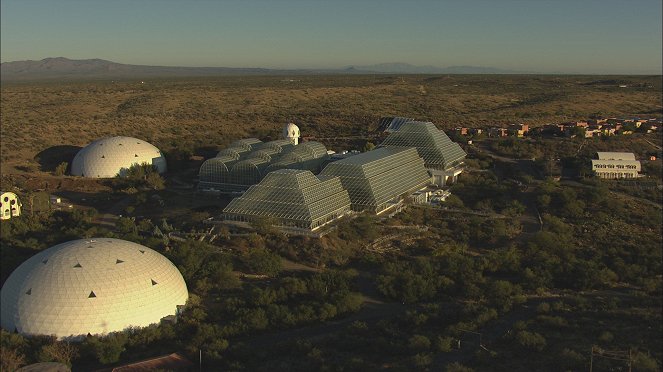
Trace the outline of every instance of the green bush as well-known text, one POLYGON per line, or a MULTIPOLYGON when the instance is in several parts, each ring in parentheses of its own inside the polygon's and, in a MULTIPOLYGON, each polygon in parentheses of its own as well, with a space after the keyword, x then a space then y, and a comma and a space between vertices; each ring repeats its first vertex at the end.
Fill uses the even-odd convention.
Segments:
POLYGON ((519 331, 516 335, 516 340, 519 345, 525 348, 530 350, 541 351, 546 347, 546 340, 540 333, 526 331, 522 330, 524 331, 519 331))
POLYGON ((61 176, 65 175, 66 171, 68 167, 68 163, 66 162, 62 162, 55 168, 54 173, 57 176, 61 176))

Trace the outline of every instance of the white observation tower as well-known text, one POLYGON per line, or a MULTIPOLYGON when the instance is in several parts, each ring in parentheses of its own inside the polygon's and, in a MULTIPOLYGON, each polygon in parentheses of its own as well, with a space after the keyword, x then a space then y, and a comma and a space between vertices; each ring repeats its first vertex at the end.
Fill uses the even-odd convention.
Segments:
POLYGON ((299 141, 300 134, 300 130, 298 126, 293 123, 289 123, 284 126, 283 132, 283 136, 285 139, 289 139, 294 145, 297 145, 299 141))

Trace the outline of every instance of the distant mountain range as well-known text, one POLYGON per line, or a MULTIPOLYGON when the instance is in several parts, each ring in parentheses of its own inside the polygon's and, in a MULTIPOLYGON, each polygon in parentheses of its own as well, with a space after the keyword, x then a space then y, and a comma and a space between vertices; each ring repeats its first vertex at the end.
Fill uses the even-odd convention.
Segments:
POLYGON ((431 66, 417 66, 405 63, 389 63, 361 66, 351 66, 341 69, 300 69, 286 70, 258 68, 200 67, 153 66, 124 64, 100 59, 94 59, 74 60, 62 57, 48 58, 38 61, 31 60, 23 61, 5 62, 0 65, 0 79, 5 81, 16 80, 101 78, 99 79, 126 78, 172 77, 194 77, 228 75, 311 74, 327 73, 332 74, 369 74, 373 73, 386 74, 507 74, 516 72, 487 67, 457 66, 442 68, 431 66))
POLYGON ((257 68, 193 67, 177 67, 122 64, 100 59, 73 60, 62 57, 46 58, 39 61, 29 60, 25 61, 5 62, 0 65, 0 79, 5 80, 59 79, 96 78, 132 78, 202 76, 249 74, 268 74, 272 70, 257 68))
POLYGON ((360 66, 350 66, 344 69, 356 72, 377 73, 390 73, 413 74, 512 74, 523 73, 523 72, 507 70, 489 67, 465 66, 453 66, 441 68, 442 67, 428 66, 418 66, 406 63, 384 63, 380 64, 360 66))

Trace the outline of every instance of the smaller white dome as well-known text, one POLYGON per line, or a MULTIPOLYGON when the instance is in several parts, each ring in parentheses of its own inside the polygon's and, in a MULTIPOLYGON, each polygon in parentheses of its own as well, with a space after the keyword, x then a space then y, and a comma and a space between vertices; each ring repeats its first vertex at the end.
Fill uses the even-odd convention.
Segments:
POLYGON ((159 173, 164 173, 166 170, 166 162, 165 158, 159 149, 146 141, 130 137, 119 136, 105 138, 95 141, 79 151, 72 161, 71 174, 77 176, 100 178, 111 178, 118 175, 123 176, 132 165, 145 163, 153 165, 157 168, 159 173))

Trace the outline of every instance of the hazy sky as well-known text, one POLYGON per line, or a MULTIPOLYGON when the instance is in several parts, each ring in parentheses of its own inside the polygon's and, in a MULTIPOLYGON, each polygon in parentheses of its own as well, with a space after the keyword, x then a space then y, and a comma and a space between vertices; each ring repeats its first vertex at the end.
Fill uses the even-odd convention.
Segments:
POLYGON ((315 0, 229 1, 173 0, 97 0, 59 1, 1 0, 0 57, 3 62, 61 56, 74 59, 99 58, 122 63, 159 65, 289 68, 332 68, 354 65, 394 62, 439 66, 470 65, 536 72, 588 73, 662 73, 661 0, 485 0, 417 1, 363 0, 349 1, 315 0))

